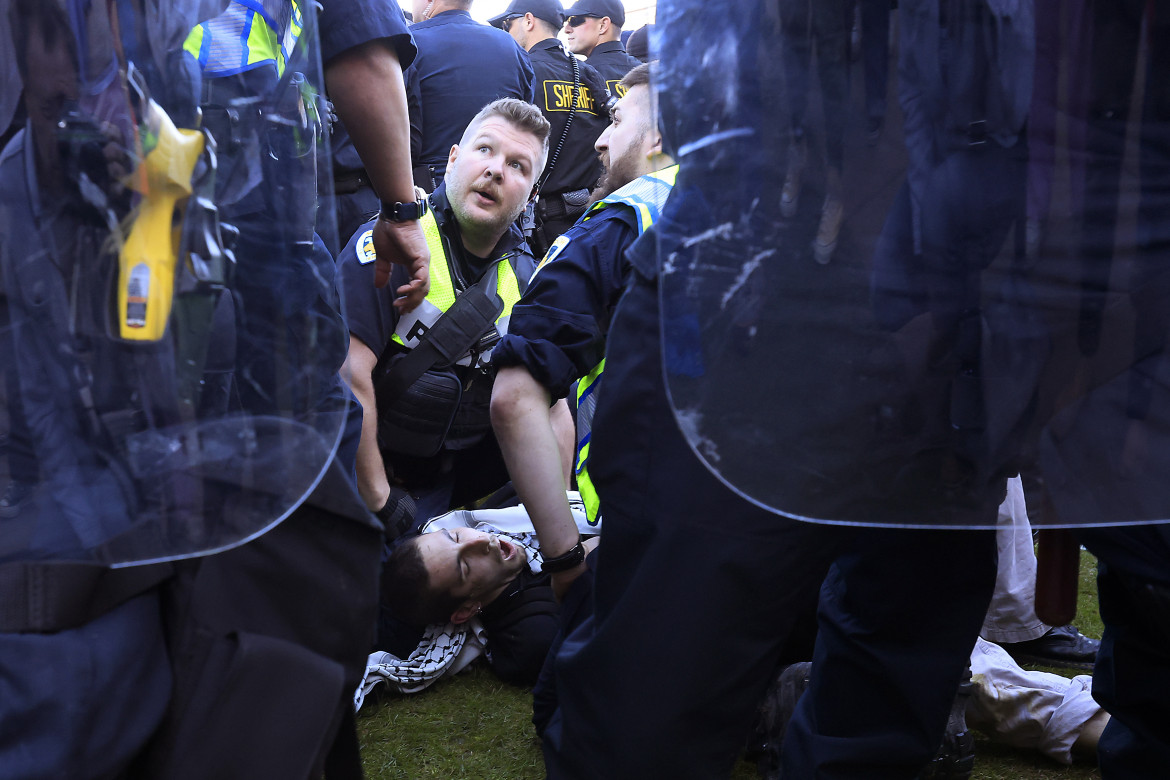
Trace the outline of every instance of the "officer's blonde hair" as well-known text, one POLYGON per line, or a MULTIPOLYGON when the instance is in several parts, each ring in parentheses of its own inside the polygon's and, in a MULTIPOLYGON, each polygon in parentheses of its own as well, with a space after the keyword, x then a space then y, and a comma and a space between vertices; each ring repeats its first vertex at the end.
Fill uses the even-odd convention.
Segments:
POLYGON ((489 118, 498 116, 520 129, 531 134, 541 142, 541 153, 539 163, 536 169, 538 174, 543 169, 547 158, 549 147, 550 125, 545 117, 535 105, 515 98, 500 98, 484 106, 469 123, 459 143, 460 148, 468 143, 483 121, 489 118))

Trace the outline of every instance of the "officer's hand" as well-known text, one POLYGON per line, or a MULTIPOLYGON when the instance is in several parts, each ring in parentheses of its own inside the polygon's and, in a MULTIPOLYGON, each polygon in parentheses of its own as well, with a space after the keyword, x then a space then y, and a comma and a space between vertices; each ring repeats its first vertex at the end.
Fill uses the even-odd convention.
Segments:
POLYGON ((386 540, 392 542, 410 530, 414 522, 416 511, 416 505, 411 495, 405 490, 391 486, 390 494, 382 508, 375 512, 376 517, 383 523, 386 540))
MULTIPOLYGON (((551 574, 550 579, 555 598, 559 603, 563 600, 573 582, 586 571, 586 565, 584 561, 582 563, 568 570, 551 574)), ((601 537, 593 537, 582 542, 587 556, 595 550, 601 537)))
POLYGON ((375 287, 384 287, 390 278, 391 264, 397 263, 404 266, 410 271, 411 281, 395 290, 398 296, 393 304, 402 311, 410 311, 422 302, 429 290, 429 263, 430 255, 420 223, 416 220, 393 222, 386 219, 378 219, 373 229, 373 242, 376 254, 375 273, 375 287))

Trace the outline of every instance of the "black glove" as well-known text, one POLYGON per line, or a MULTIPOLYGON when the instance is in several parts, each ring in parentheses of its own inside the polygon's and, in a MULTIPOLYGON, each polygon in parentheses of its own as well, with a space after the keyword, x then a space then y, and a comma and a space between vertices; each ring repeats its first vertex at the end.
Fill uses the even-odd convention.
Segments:
POLYGON ((392 542, 410 530, 414 521, 416 510, 415 502, 407 491, 392 486, 387 500, 383 507, 374 514, 383 523, 385 536, 388 543, 392 542))

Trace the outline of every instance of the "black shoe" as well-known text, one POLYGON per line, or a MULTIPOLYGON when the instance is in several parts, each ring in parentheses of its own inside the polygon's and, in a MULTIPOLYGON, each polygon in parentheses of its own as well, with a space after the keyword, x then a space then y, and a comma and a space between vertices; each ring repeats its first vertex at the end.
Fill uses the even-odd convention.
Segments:
POLYGON ((1100 641, 1083 636, 1074 626, 1068 625, 1051 629, 1043 635, 1033 640, 1000 645, 1018 662, 1045 665, 1080 670, 1091 670, 1095 662, 1100 641))
POLYGON ((918 776, 918 780, 969 780, 973 770, 975 754, 974 739, 965 722, 965 710, 972 691, 971 673, 968 668, 963 682, 959 687, 949 717, 943 741, 934 758, 918 776))
POLYGON ((809 686, 811 662, 801 662, 784 667, 770 688, 761 707, 759 718, 748 753, 750 757, 756 757, 758 776, 767 780, 777 780, 781 779, 780 766, 780 748, 788 725, 794 713, 799 698, 809 686))
POLYGON ((19 480, 10 480, 0 496, 0 518, 12 518, 18 516, 22 507, 33 491, 33 485, 19 480))

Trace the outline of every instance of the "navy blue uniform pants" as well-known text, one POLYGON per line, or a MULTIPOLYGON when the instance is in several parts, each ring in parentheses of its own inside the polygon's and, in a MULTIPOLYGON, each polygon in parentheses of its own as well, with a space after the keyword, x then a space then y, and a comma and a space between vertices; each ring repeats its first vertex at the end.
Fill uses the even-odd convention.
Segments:
POLYGON ((1104 780, 1134 780, 1162 776, 1170 765, 1170 740, 1165 727, 1170 721, 1170 614, 1170 525, 1090 529, 1080 532, 1081 540, 1099 560, 1099 607, 1105 627, 1093 676, 1093 696, 1112 716, 1098 744, 1099 763, 1104 780))
POLYGON ((798 620, 812 606, 829 565, 838 557, 822 595, 814 686, 822 693, 800 720, 801 734, 785 757, 788 777, 912 777, 941 741, 950 704, 984 616, 995 580, 994 533, 839 529, 799 523, 748 505, 712 476, 696 458, 678 430, 663 389, 656 289, 641 279, 625 293, 611 331, 603 389, 595 419, 591 471, 601 497, 605 543, 599 548, 592 611, 567 637, 554 661, 558 706, 545 733, 545 760, 550 777, 720 777, 729 773, 798 620))
POLYGON ((605 541, 598 550, 592 614, 566 638, 554 662, 559 706, 544 735, 546 764, 550 777, 611 778, 637 777, 709 778, 727 775, 743 747, 756 710, 774 673, 797 616, 813 604, 832 552, 834 530, 792 521, 750 506, 715 479, 696 458, 678 430, 665 395, 661 370, 656 290, 643 282, 628 290, 618 310, 608 344, 607 365, 594 424, 590 469, 601 498, 605 541))
POLYGON ((818 630, 809 690, 801 699, 781 747, 785 777, 806 778, 908 779, 915 777, 941 744, 949 711, 982 624, 996 580, 996 548, 994 531, 854 529, 848 550, 835 561, 821 591, 818 613, 818 630))

